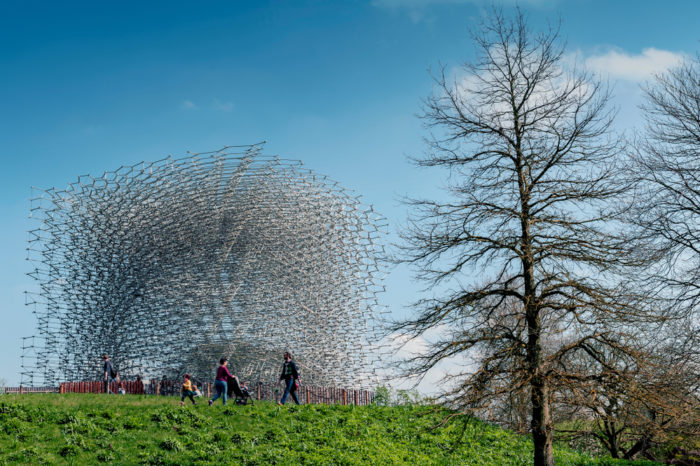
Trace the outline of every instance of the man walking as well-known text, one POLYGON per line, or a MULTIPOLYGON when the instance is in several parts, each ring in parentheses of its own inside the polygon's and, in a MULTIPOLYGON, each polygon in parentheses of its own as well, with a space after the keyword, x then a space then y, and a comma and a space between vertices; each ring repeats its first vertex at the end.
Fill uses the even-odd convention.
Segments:
POLYGON ((284 360, 281 375, 280 373, 279 383, 284 383, 285 389, 282 397, 278 404, 279 405, 284 405, 288 396, 291 395, 294 402, 298 405, 300 404, 296 392, 299 382, 299 374, 296 365, 292 360, 291 354, 287 351, 283 354, 284 360))
POLYGON ((105 393, 109 394, 112 393, 109 387, 110 382, 115 380, 119 383, 118 374, 116 370, 115 370, 111 360, 110 360, 108 355, 104 353, 103 358, 104 364, 103 368, 104 376, 104 383, 105 393))

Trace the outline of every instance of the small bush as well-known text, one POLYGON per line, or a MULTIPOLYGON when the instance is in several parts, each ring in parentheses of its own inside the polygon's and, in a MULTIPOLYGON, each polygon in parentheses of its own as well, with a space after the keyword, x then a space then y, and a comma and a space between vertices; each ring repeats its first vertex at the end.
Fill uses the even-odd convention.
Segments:
POLYGON ((122 423, 122 427, 126 430, 142 429, 144 426, 136 420, 132 418, 128 418, 122 423))
POLYGON ((73 456, 79 453, 79 449, 76 445, 68 444, 59 449, 58 454, 63 457, 66 457, 73 456))
POLYGON ((372 402, 379 406, 389 406, 391 403, 391 392, 389 388, 385 386, 380 386, 375 390, 375 394, 372 402))
POLYGON ((14 434, 19 434, 23 433, 26 429, 25 425, 21 420, 14 418, 8 419, 3 419, 3 421, 0 425, 0 433, 3 433, 11 435, 14 434))
POLYGON ((79 423, 80 419, 73 413, 69 413, 64 416, 59 420, 58 420, 57 424, 62 425, 75 424, 79 423))
POLYGON ((229 439, 227 433, 223 431, 216 431, 213 436, 213 441, 217 443, 224 443, 229 441, 229 439))
POLYGON ((26 463, 30 464, 34 463, 36 458, 39 456, 39 452, 37 448, 33 446, 28 447, 23 449, 8 456, 9 462, 14 463, 26 463))
POLYGON ((81 435, 74 435, 66 437, 66 439, 68 444, 73 445, 81 449, 87 449, 88 447, 88 443, 86 439, 81 435))
POLYGON ((177 439, 171 438, 167 438, 159 443, 159 447, 164 450, 177 452, 182 451, 183 448, 181 443, 177 439))
POLYGON ((101 452, 96 455, 97 460, 101 462, 107 462, 116 460, 116 459, 115 455, 111 452, 101 452))
POLYGON ((239 445, 243 443, 244 439, 244 438, 241 434, 236 432, 231 436, 231 440, 233 444, 239 445))

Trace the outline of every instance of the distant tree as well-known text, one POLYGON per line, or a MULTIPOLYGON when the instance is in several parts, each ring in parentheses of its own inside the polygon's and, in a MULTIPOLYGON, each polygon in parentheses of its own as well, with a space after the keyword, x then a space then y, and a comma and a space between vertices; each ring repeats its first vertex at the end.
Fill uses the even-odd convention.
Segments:
POLYGON ((642 108, 646 121, 646 132, 639 142, 636 160, 639 186, 637 208, 631 218, 645 234, 657 242, 658 247, 666 248, 669 268, 665 272, 655 275, 654 279, 672 288, 678 301, 684 303, 687 310, 693 310, 700 298, 700 57, 696 56, 677 67, 656 77, 655 81, 645 88, 646 100, 642 108))
MULTIPOLYGON (((693 351, 697 351, 699 337, 688 333, 675 322, 667 330, 665 339, 658 334, 646 352, 646 358, 637 360, 637 365, 618 364, 613 360, 608 360, 601 373, 584 384, 565 387, 557 394, 558 410, 564 406, 569 409, 569 415, 561 417, 571 421, 569 428, 558 429, 561 438, 570 440, 585 437, 593 437, 612 458, 634 459, 635 455, 658 461, 669 461, 682 456, 692 449, 700 434, 700 380, 693 351)), ((579 360, 577 364, 587 364, 586 360, 579 360)))
POLYGON ((637 226, 639 235, 664 254, 664 260, 646 272, 648 288, 656 288, 667 303, 663 306, 673 310, 674 323, 665 333, 666 347, 656 352, 661 359, 655 378, 651 377, 653 393, 648 399, 660 401, 656 407, 650 408, 664 423, 661 429, 657 424, 646 424, 656 432, 668 436, 697 439, 700 433, 700 329, 700 56, 696 55, 657 77, 644 87, 645 101, 642 107, 647 126, 636 144, 634 173, 636 185, 634 209, 629 212, 628 220, 637 226))
POLYGON ((460 373, 449 375, 441 398, 459 409, 484 411, 512 396, 530 395, 529 419, 536 465, 553 465, 551 408, 554 395, 565 385, 583 385, 599 376, 611 360, 633 363, 639 358, 638 327, 659 319, 653 309, 638 301, 633 285, 622 273, 630 267, 639 266, 650 257, 621 235, 619 202, 627 187, 618 181, 624 144, 609 131, 613 118, 607 89, 585 72, 567 69, 556 28, 539 35, 530 31, 520 11, 512 20, 496 10, 474 37, 478 58, 463 66, 464 75, 450 79, 444 69, 435 77, 436 91, 424 101, 423 121, 430 130, 427 155, 416 160, 418 166, 448 168, 450 201, 411 200, 415 211, 404 233, 401 260, 415 265, 419 276, 430 288, 447 290, 416 302, 416 316, 393 327, 397 333, 416 338, 431 329, 442 328, 443 339, 429 343, 428 351, 407 360, 406 373, 421 376, 445 359, 463 355, 471 361, 460 373), (567 364, 575 356, 589 362, 585 366, 567 364))

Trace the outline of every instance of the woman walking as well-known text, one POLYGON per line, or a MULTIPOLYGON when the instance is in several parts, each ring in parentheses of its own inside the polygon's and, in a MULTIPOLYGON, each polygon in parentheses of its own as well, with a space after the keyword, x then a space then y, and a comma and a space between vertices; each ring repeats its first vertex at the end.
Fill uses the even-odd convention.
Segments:
POLYGON ((296 392, 298 387, 299 375, 296 365, 292 360, 290 352, 284 352, 284 361, 280 377, 279 382, 284 382, 285 386, 285 390, 280 402, 277 403, 280 405, 284 405, 289 394, 298 406, 300 403, 297 397, 296 392))
POLYGON ((227 366, 228 358, 220 358, 220 365, 217 369, 217 373, 215 383, 215 387, 216 393, 209 402, 209 406, 212 406, 213 402, 222 396, 223 405, 225 406, 227 402, 227 380, 234 377, 228 370, 227 366))

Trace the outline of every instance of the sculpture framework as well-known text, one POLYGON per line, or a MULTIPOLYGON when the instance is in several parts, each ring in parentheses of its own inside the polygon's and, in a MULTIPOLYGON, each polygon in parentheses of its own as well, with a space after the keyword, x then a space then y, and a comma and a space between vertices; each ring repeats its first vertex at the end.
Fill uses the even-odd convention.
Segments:
POLYGON ((377 292, 382 288, 378 275, 377 256, 382 250, 377 240, 384 229, 382 218, 337 184, 302 167, 301 163, 264 155, 260 145, 226 147, 222 150, 124 167, 99 177, 83 176, 63 190, 49 189, 32 198, 31 214, 41 225, 30 233, 28 252, 39 291, 26 295, 38 321, 37 335, 24 339, 22 380, 31 385, 101 378, 101 355, 109 353, 123 378, 174 378, 185 372, 209 381, 220 357, 229 357, 229 365, 242 380, 269 381, 278 378, 283 350, 291 350, 307 384, 367 387, 376 381, 377 353, 372 349, 379 336, 377 292))

